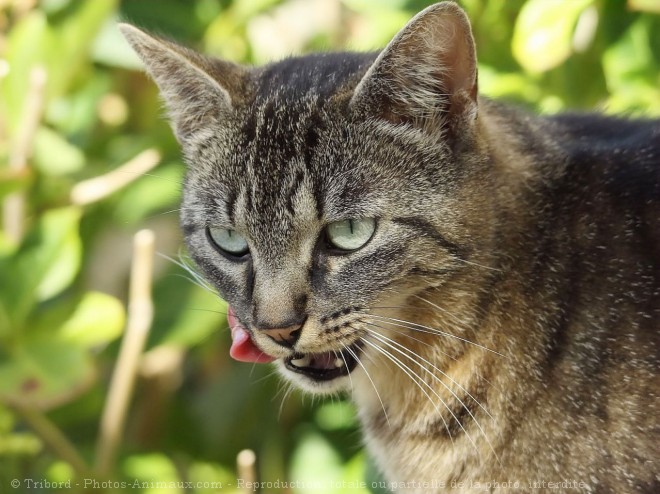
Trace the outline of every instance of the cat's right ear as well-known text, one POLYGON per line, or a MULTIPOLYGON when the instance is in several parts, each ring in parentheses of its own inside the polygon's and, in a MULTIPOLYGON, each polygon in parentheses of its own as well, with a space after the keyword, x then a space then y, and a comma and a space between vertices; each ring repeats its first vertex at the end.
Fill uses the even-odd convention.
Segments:
POLYGON ((244 83, 245 69, 229 62, 209 58, 174 43, 157 38, 129 24, 123 23, 118 26, 121 32, 143 62, 149 75, 154 79, 166 104, 175 134, 181 142, 193 133, 217 122, 232 106, 232 93, 238 93, 238 88, 244 83))
POLYGON ((464 11, 456 3, 447 1, 432 5, 414 17, 394 38, 377 58, 357 86, 350 103, 352 108, 361 113, 397 124, 407 124, 436 133, 439 129, 443 133, 462 130, 473 123, 477 114, 477 77, 476 52, 469 21, 464 11))

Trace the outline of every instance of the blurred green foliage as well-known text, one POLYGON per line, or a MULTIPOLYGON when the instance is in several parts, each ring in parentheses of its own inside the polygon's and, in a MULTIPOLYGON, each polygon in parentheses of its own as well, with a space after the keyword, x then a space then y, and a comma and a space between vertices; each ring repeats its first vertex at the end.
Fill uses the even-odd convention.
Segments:
MULTIPOLYGON (((322 49, 376 49, 385 45, 411 16, 432 2, 421 0, 88 0, 0 0, 0 194, 3 228, 0 232, 0 492, 7 492, 12 479, 58 482, 95 476, 78 468, 64 449, 70 444, 91 470, 94 460, 99 422, 125 322, 131 234, 145 226, 156 231, 158 251, 176 259, 180 246, 176 215, 179 191, 184 172, 177 145, 163 117, 155 86, 139 71, 139 63, 115 28, 119 19, 127 20, 212 54, 245 63, 258 63, 284 55, 322 49), (144 156, 110 173, 146 149, 156 149, 161 159, 155 171, 145 172, 144 156)), ((366 471, 354 411, 346 401, 306 403, 299 395, 284 393, 266 368, 230 362, 223 302, 196 284, 177 263, 158 257, 153 295, 156 312, 118 459, 109 475, 96 475, 107 492, 126 492, 130 487, 114 489, 118 482, 154 482, 144 493, 218 492, 202 483, 221 482, 228 493, 236 490, 235 457, 240 450, 251 447, 257 454, 259 479, 269 481, 300 480, 293 492, 369 492, 357 483, 376 479, 366 471), (202 488, 159 487, 155 482, 201 481, 202 488)), ((507 99, 536 111, 554 112, 566 109, 595 109, 644 116, 660 116, 660 4, 655 0, 462 0, 472 20, 479 53, 481 91, 488 96, 507 99)), ((29 492, 85 491, 84 481, 68 490, 44 486, 29 492)), ((104 491, 92 484, 87 491, 104 491)), ((263 492, 286 492, 274 487, 263 492)))

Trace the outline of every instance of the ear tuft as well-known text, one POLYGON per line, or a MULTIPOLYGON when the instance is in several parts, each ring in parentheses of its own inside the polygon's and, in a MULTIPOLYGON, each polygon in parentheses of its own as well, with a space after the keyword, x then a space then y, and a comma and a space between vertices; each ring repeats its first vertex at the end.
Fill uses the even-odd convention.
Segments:
POLYGON ((355 108, 396 124, 405 123, 428 130, 447 127, 475 117, 477 106, 477 83, 476 52, 468 18, 462 9, 452 2, 442 2, 429 7, 413 18, 395 37, 379 56, 356 88, 350 104, 355 108))
POLYGON ((168 109, 175 133, 180 141, 196 131, 217 121, 232 105, 231 92, 241 86, 245 70, 231 63, 205 57, 200 54, 171 42, 155 37, 129 24, 123 23, 118 25, 120 31, 144 63, 147 71, 157 84, 168 109))

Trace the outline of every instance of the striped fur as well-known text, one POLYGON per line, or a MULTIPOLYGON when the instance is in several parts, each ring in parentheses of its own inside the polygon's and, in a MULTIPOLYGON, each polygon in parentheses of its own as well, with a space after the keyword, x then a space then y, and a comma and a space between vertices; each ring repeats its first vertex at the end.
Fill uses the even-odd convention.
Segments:
POLYGON ((454 3, 440 3, 417 15, 381 54, 337 53, 291 58, 260 68, 246 68, 208 59, 126 25, 124 32, 161 88, 188 165, 181 219, 188 250, 205 277, 232 306, 258 346, 276 358, 283 375, 305 390, 322 393, 347 392, 357 404, 368 448, 396 492, 526 492, 556 483, 553 492, 659 492, 660 483, 660 123, 581 114, 538 118, 477 96, 475 55, 468 20, 454 3), (338 351, 358 342, 360 364, 349 376, 319 383, 288 371, 282 362, 294 352, 303 354, 338 351), (340 255, 326 249, 323 230, 331 222, 351 218, 377 218, 376 234, 361 250, 340 255), (237 230, 248 240, 251 254, 239 262, 213 248, 205 230, 212 225, 237 230), (294 350, 279 345, 255 328, 280 327, 302 319, 305 323, 294 350))

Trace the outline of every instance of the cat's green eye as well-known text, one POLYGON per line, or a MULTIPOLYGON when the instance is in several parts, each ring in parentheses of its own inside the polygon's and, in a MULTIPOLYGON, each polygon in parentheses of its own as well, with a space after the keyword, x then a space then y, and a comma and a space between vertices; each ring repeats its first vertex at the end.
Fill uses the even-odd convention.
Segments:
POLYGON ((376 220, 372 218, 363 218, 359 219, 349 219, 330 223, 326 228, 327 239, 332 246, 338 249, 349 251, 355 250, 364 246, 371 238, 375 230, 376 220))
POLYGON ((234 256, 241 256, 249 252, 247 241, 242 236, 234 230, 217 227, 209 227, 208 230, 209 237, 214 244, 223 251, 234 256))

